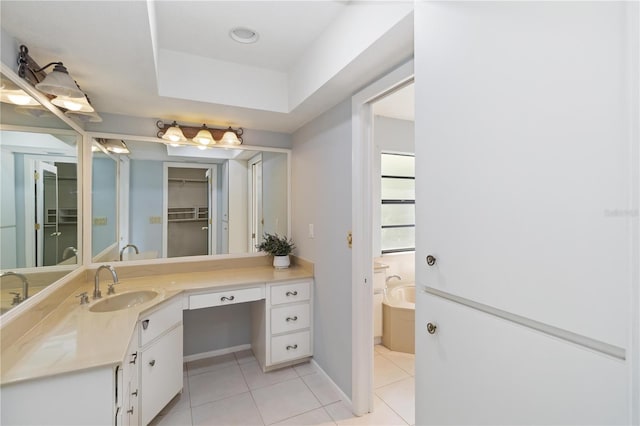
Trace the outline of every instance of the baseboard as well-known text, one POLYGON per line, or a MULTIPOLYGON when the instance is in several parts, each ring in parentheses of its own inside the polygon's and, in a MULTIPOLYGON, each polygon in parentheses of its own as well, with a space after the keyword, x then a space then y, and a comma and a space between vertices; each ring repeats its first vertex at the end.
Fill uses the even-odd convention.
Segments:
POLYGON ((338 393, 341 397, 342 401, 353 414, 353 405, 351 400, 323 369, 319 366, 313 357, 310 361, 315 367, 318 371, 319 374, 323 375, 338 393))
POLYGON ((245 344, 221 349, 207 352, 200 353, 189 355, 183 357, 183 362, 189 362, 207 358, 223 355, 247 349, 251 349, 251 344, 245 344))

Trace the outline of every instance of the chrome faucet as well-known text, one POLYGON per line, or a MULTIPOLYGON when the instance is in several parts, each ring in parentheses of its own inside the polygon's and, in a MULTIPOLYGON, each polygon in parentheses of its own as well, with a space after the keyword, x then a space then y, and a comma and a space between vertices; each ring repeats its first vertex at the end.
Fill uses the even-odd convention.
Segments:
POLYGON ((133 244, 127 244, 121 249, 119 253, 119 258, 121 262, 123 259, 123 254, 126 248, 134 248, 136 254, 140 254, 139 253, 138 247, 133 244))
POLYGON ((29 297, 28 295, 29 283, 26 277, 22 274, 11 271, 7 271, 0 274, 0 278, 8 276, 15 276, 19 278, 22 282, 22 296, 18 293, 10 293, 14 295, 12 305, 16 305, 27 299, 29 297))
POLYGON ((387 277, 386 277, 385 281, 386 285, 392 278, 395 278, 399 280, 402 280, 401 276, 397 275, 391 275, 387 277))
POLYGON ((95 287, 94 285, 93 299, 98 299, 102 297, 101 292, 99 288, 99 274, 102 269, 106 269, 110 271, 113 279, 113 283, 109 285, 108 294, 112 294, 115 293, 113 286, 118 283, 118 278, 115 269, 110 265, 101 265, 96 271, 94 281, 95 287))

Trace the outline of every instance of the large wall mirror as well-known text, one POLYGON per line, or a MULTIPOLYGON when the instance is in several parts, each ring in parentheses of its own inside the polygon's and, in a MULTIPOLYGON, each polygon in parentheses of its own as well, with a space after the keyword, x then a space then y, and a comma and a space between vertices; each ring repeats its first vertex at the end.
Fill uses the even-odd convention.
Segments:
POLYGON ((176 147, 153 141, 99 139, 94 140, 92 167, 92 258, 94 262, 105 262, 206 255, 253 253, 265 233, 289 234, 289 183, 290 151, 282 149, 244 149, 216 147, 201 150, 193 146, 176 147), (117 154, 106 151, 105 146, 124 143, 129 152, 117 154))
POLYGON ((5 312, 43 289, 78 267, 81 241, 81 199, 79 179, 78 155, 81 137, 64 122, 37 102, 13 80, 4 75, 0 75, 2 87, 1 91, 0 156, 0 273, 0 314, 5 312))

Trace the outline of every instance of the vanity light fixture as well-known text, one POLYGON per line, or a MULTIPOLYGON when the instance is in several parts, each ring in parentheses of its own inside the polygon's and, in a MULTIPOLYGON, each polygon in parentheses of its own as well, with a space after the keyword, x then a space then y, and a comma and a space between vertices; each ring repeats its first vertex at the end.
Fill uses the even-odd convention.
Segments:
POLYGON ((198 143, 204 146, 211 144, 215 144, 216 142, 213 137, 211 133, 206 126, 204 123, 202 128, 196 135, 193 139, 193 141, 198 143))
POLYGON ((93 115, 88 116, 83 116, 66 114, 84 121, 97 122, 102 121, 95 111, 86 95, 70 75, 67 69, 62 62, 52 62, 41 68, 29 55, 28 47, 21 44, 18 57, 18 75, 30 83, 38 90, 50 96, 52 104, 71 112, 86 113, 93 113, 93 115), (53 70, 48 74, 44 72, 47 69, 53 65, 53 70))
POLYGON ((181 145, 190 145, 191 142, 201 147, 206 147, 213 144, 230 145, 240 145, 243 141, 242 136, 243 132, 243 128, 234 129, 230 127, 226 129, 214 128, 209 127, 205 124, 201 127, 184 126, 178 125, 176 121, 169 125, 160 120, 156 124, 158 128, 157 137, 158 137, 170 142, 172 146, 177 143, 181 145))
POLYGON ((182 131, 175 121, 162 133, 161 138, 167 140, 171 142, 183 142, 187 140, 182 131))

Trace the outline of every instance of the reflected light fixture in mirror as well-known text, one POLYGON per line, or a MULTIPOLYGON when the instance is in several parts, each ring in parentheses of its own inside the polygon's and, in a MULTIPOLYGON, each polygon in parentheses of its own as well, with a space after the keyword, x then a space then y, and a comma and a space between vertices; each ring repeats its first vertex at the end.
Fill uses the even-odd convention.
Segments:
POLYGON ((20 106, 31 106, 40 105, 40 103, 12 82, 10 80, 2 78, 0 82, 0 102, 8 103, 20 106))
POLYGON ((85 96, 81 98, 74 98, 63 96, 59 96, 50 101, 55 105, 66 109, 74 112, 78 111, 85 112, 94 112, 93 108, 90 104, 85 96))
POLYGON ((96 139, 108 152, 110 152, 117 154, 129 154, 130 152, 127 146, 123 140, 115 139, 96 139))

